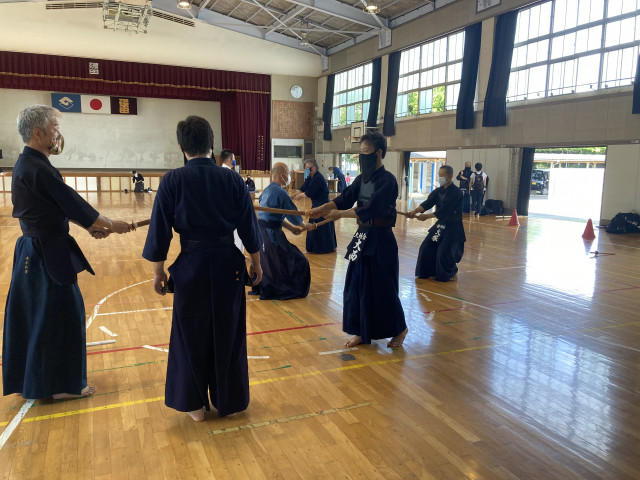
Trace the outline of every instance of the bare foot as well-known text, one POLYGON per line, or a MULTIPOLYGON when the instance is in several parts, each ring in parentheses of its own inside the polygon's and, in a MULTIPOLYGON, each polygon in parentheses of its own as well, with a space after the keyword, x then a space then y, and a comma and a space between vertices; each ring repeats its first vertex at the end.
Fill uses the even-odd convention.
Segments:
POLYGON ((408 328, 404 328, 406 329, 401 333, 399 335, 395 336, 387 343, 387 347, 401 347, 408 332, 408 328))
POLYGON ((350 348, 348 347, 353 347, 355 346, 363 343, 362 338, 359 336, 353 336, 351 339, 346 342, 345 342, 344 346, 350 348))
POLYGON ((52 398, 55 400, 63 399, 78 398, 90 396, 94 395, 98 389, 92 385, 88 385, 82 390, 80 395, 65 393, 61 393, 52 395, 52 398))
POLYGON ((195 421, 198 422, 202 422, 205 418, 205 409, 206 408, 202 407, 200 409, 192 411, 187 412, 190 417, 195 421))
POLYGON ((449 279, 449 282, 456 282, 458 277, 457 272, 453 277, 449 279))

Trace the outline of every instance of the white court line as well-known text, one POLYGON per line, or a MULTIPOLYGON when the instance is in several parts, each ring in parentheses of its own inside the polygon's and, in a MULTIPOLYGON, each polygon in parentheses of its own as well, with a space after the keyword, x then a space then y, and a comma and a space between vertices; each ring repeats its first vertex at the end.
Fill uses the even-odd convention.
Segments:
POLYGON ((35 399, 28 399, 25 403, 20 409, 16 416, 14 417, 0 436, 0 449, 2 449, 7 441, 10 437, 15 429, 19 424, 24 417, 35 401, 35 399))
POLYGON ((106 327, 104 326, 100 326, 99 329, 108 335, 114 337, 118 336, 117 334, 111 331, 106 327))
POLYGON ((107 344, 111 344, 116 343, 116 340, 104 340, 102 341, 90 342, 86 343, 86 345, 87 347, 92 346, 103 345, 107 344))
POLYGON ((420 292, 419 294, 424 298, 425 298, 426 301, 431 301, 431 299, 424 293, 420 292))
POLYGON ((435 313, 436 312, 430 312, 425 320, 427 322, 428 322, 434 319, 435 313))
POLYGON ((143 345, 142 348, 144 348, 152 350, 162 351, 168 353, 169 351, 170 350, 166 349, 149 345, 143 345))
POLYGON ((246 358, 251 359, 268 359, 271 357, 269 356, 249 356, 246 358))
POLYGON ((127 286, 115 291, 101 299, 95 306, 92 314, 87 321, 86 328, 87 330, 97 315, 99 310, 103 303, 111 297, 123 291, 128 289, 145 283, 152 282, 152 279, 143 281, 127 286))
POLYGON ((343 349, 330 351, 320 352, 317 354, 322 355, 326 355, 339 353, 357 350, 359 349, 356 347, 351 347, 353 348, 349 348, 343 349))
POLYGON ((146 309, 132 310, 128 311, 112 312, 101 313, 95 314, 96 317, 99 316, 118 315, 123 314, 127 314, 143 312, 157 311, 164 310, 171 310, 174 308, 172 307, 159 307, 161 308, 146 309))

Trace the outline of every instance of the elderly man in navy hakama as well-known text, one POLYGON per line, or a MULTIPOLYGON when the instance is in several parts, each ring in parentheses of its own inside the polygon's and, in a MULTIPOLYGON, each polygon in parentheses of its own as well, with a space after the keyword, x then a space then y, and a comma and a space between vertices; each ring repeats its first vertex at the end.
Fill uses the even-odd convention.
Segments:
POLYGON ((196 421, 202 421, 212 402, 220 417, 246 410, 249 402, 249 389, 246 338, 245 284, 247 280, 244 255, 234 246, 233 230, 237 231, 251 257, 250 274, 258 284, 262 276, 259 253, 261 240, 252 202, 243 180, 235 171, 218 167, 212 157, 213 133, 208 122, 203 118, 192 116, 178 123, 177 133, 178 141, 188 160, 185 166, 168 172, 161 181, 153 208, 150 226, 142 256, 154 264, 154 290, 160 294, 171 287, 175 293, 165 392, 165 405, 187 413, 196 421), (181 252, 169 269, 170 279, 165 275, 164 266, 174 229, 180 236, 181 252))

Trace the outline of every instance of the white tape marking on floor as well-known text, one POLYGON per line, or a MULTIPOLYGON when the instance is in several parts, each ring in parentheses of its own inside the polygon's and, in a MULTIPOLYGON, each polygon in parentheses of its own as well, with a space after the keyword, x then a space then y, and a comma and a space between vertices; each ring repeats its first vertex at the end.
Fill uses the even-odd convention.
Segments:
POLYGON ((152 279, 143 281, 127 286, 115 291, 101 299, 95 306, 92 314, 87 321, 86 326, 87 330, 95 318, 98 314, 99 310, 103 303, 111 297, 123 291, 136 286, 146 283, 152 282, 152 279))
POLYGON ((147 349, 159 351, 168 352, 170 351, 167 349, 162 348, 149 345, 143 345, 142 347, 147 349))
POLYGON ((319 355, 326 355, 339 353, 357 350, 359 349, 356 347, 351 347, 353 348, 348 348, 344 349, 336 350, 331 351, 319 352, 319 355))
POLYGON ((26 414, 29 409, 35 401, 35 399, 28 399, 24 405, 20 409, 16 416, 15 416, 7 426, 0 437, 0 449, 2 449, 7 441, 26 414))
POLYGON ((99 329, 108 335, 114 337, 118 336, 117 334, 111 331, 106 327, 104 326, 100 326, 99 329))
POLYGON ((105 340, 101 341, 98 341, 85 343, 87 347, 92 346, 103 345, 108 344, 112 344, 116 343, 116 340, 105 340))
POLYGON ((431 299, 425 294, 421 292, 420 291, 420 296, 421 296, 427 301, 431 301, 431 299))
POLYGON ((271 357, 269 356, 249 356, 246 358, 251 359, 268 359, 271 357))
POLYGON ((144 312, 148 312, 164 310, 171 310, 174 308, 170 306, 171 307, 165 307, 149 309, 143 309, 127 311, 98 313, 94 316, 99 316, 118 315, 135 313, 144 312))

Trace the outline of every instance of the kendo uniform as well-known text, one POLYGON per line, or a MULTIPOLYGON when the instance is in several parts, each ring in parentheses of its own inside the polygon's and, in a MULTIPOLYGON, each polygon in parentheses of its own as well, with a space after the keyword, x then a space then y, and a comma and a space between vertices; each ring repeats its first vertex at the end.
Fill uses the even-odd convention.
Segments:
POLYGON ((357 200, 358 229, 348 248, 345 258, 349 260, 344 289, 343 331, 352 335, 360 336, 366 345, 373 340, 398 336, 406 329, 405 317, 399 297, 399 263, 397 243, 392 228, 395 224, 397 214, 395 206, 398 195, 398 186, 394 176, 382 167, 374 171, 369 182, 363 182, 361 174, 339 197, 333 200, 339 210, 349 210, 357 200))
MULTIPOLYGON (((320 254, 334 252, 337 247, 334 222, 329 222, 315 230, 307 231, 306 242, 306 248, 307 252, 320 254)), ((312 209, 329 202, 329 192, 327 183, 324 177, 317 171, 313 176, 309 175, 299 190, 312 200, 312 209)), ((310 219, 309 223, 317 223, 323 221, 324 218, 310 219)))
MULTIPOLYGON (((264 244, 261 254, 261 264, 263 271, 263 277, 261 283, 253 287, 253 294, 259 294, 261 300, 271 299, 282 300, 307 297, 309 291, 311 279, 309 262, 299 249, 288 241, 282 227, 285 215, 258 211, 259 224, 264 244)), ((259 205, 265 207, 292 210, 298 210, 287 193, 279 184, 272 182, 259 197, 259 205)), ((287 220, 294 225, 302 225, 302 217, 298 215, 286 215, 287 220)))
POLYGON ((338 179, 338 183, 337 187, 338 193, 342 193, 346 188, 347 187, 345 177, 340 168, 335 166, 334 165, 333 170, 334 178, 338 179))
POLYGON ((203 406, 209 411, 209 398, 221 417, 246 409, 249 402, 249 387, 246 342, 245 259, 234 245, 233 232, 236 228, 249 253, 260 251, 261 239, 252 203, 245 184, 236 172, 218 167, 212 158, 196 158, 190 160, 185 166, 168 172, 161 181, 154 204, 148 233, 142 256, 152 262, 166 260, 173 229, 180 235, 181 251, 174 263, 168 268, 174 288, 173 313, 165 392, 165 403, 168 407, 185 412, 197 410, 203 406))
POLYGON ((132 177, 132 180, 134 184, 134 192, 136 192, 141 193, 145 191, 144 184, 144 177, 139 173, 138 173, 132 177))
POLYGON ((464 244, 466 238, 462 221, 461 203, 462 199, 462 193, 456 185, 452 184, 446 188, 440 187, 431 192, 428 198, 420 205, 426 212, 434 206, 436 207, 435 215, 437 222, 429 229, 428 234, 420 248, 415 271, 416 277, 423 278, 435 277, 436 280, 444 282, 448 281, 455 276, 458 271, 456 264, 461 261, 464 251, 464 244))
POLYGON ((11 281, 5 309, 2 367, 4 394, 22 393, 23 397, 33 399, 44 398, 60 393, 79 395, 87 385, 86 372, 86 342, 84 302, 77 283, 77 273, 83 271, 94 272, 74 239, 69 234, 69 219, 88 229, 96 220, 100 214, 70 187, 66 185, 60 173, 43 154, 29 147, 25 147, 13 170, 12 187, 13 217, 19 218, 23 235, 17 239, 11 281))

